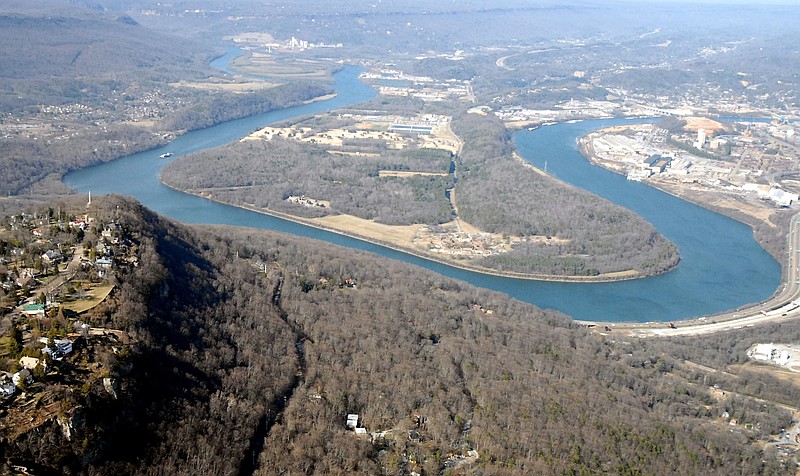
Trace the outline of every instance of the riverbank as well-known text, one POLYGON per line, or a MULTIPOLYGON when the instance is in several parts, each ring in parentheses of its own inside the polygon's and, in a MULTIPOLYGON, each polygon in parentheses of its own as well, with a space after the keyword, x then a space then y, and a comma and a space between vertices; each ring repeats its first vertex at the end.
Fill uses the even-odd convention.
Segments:
MULTIPOLYGON (((669 323, 661 322, 636 323, 592 321, 576 321, 602 334, 620 332, 630 336, 642 337, 669 336, 698 336, 718 332, 734 330, 770 323, 774 323, 800 318, 800 310, 780 311, 795 302, 800 296, 800 283, 791 279, 800 273, 797 254, 790 252, 800 239, 800 235, 795 229, 800 220, 800 214, 793 214, 785 220, 789 222, 787 238, 780 248, 771 250, 758 239, 757 227, 759 223, 771 227, 777 227, 769 218, 774 215, 756 206, 742 207, 741 200, 709 191, 696 189, 690 186, 683 187, 660 180, 648 180, 645 184, 666 193, 742 223, 751 228, 759 245, 775 257, 782 269, 781 280, 774 294, 766 300, 716 314, 674 321, 669 323), (779 259, 788 254, 788 260, 779 259)), ((577 139, 578 149, 587 161, 622 176, 626 174, 625 170, 598 157, 593 148, 591 140, 586 140, 587 136, 601 131, 594 131, 577 139)))
MULTIPOLYGON (((782 279, 782 284, 770 298, 763 302, 750 304, 730 311, 702 317, 672 322, 668 324, 655 322, 641 323, 616 323, 576 321, 602 334, 622 333, 630 337, 692 337, 753 327, 757 325, 774 324, 800 319, 800 281, 792 278, 800 273, 800 258, 797 253, 790 252, 782 279)), ((800 221, 800 213, 792 216, 787 242, 790 248, 800 249, 800 232, 798 228, 800 221)))
POLYGON ((176 157, 236 140, 264 125, 370 99, 373 91, 362 87, 352 69, 348 75, 339 77, 338 96, 334 101, 280 111, 186 134, 161 150, 135 155, 70 174, 64 178, 67 185, 84 193, 100 194, 113 193, 130 195, 160 214, 185 223, 216 224, 262 228, 326 241, 413 263, 449 277, 507 294, 514 298, 566 314, 580 321, 636 322, 657 321, 666 323, 696 316, 709 315, 767 299, 776 290, 780 272, 774 259, 765 260, 766 253, 754 241, 749 228, 673 197, 644 186, 627 187, 625 179, 589 164, 575 148, 575 138, 608 122, 600 121, 561 125, 515 135, 519 153, 538 167, 577 187, 597 194, 636 212, 652 222, 660 233, 679 239, 676 243, 681 249, 681 264, 673 271, 652 278, 621 280, 610 283, 564 283, 505 278, 472 271, 357 239, 240 208, 230 207, 167 187, 158 180, 159 171, 170 161, 158 159, 154 152, 173 151, 176 157), (710 239, 717 243, 712 250, 707 250, 710 239), (558 158, 545 165, 548 157, 558 158))
MULTIPOLYGON (((782 236, 789 230, 783 223, 787 221, 783 215, 792 214, 774 206, 765 206, 765 200, 749 198, 739 193, 735 193, 706 186, 700 180, 679 182, 665 178, 661 174, 652 176, 641 182, 655 189, 742 223, 751 229, 759 245, 781 263, 787 249, 783 239, 776 245, 773 240, 768 242, 764 233, 759 233, 760 228, 773 230, 782 236)), ((589 132, 577 139, 578 150, 588 162, 619 175, 626 176, 629 171, 621 163, 601 158, 594 150, 591 139, 593 135, 623 131, 629 126, 616 126, 589 132)))
POLYGON ((624 270, 593 276, 558 276, 497 271, 490 268, 471 265, 455 260, 448 260, 438 254, 414 248, 397 239, 398 236, 412 237, 414 231, 424 225, 413 225, 409 227, 396 227, 374 223, 370 221, 342 215, 337 215, 339 226, 334 225, 329 218, 308 219, 268 209, 261 208, 246 204, 234 204, 213 198, 205 193, 182 190, 161 181, 165 187, 217 203, 285 220, 302 225, 352 238, 455 268, 489 276, 555 283, 606 283, 648 278, 635 270, 624 270), (351 232, 354 220, 368 222, 370 226, 357 226, 361 233, 351 232))

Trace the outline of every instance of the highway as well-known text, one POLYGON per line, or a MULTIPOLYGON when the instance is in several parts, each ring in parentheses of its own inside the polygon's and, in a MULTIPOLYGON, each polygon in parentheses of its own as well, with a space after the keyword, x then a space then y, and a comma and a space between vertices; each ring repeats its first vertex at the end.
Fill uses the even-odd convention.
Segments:
POLYGON ((617 326, 619 330, 627 331, 628 335, 641 337, 660 336, 664 337, 679 336, 697 336, 733 330, 765 324, 783 322, 800 318, 800 213, 792 216, 788 240, 788 262, 786 268, 783 289, 767 301, 744 308, 688 321, 676 322, 674 329, 664 322, 658 328, 651 325, 633 325, 617 326))

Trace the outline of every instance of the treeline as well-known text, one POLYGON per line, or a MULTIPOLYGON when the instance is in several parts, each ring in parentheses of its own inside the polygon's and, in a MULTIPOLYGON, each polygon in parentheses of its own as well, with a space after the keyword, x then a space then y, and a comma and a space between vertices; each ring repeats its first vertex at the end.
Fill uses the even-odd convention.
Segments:
MULTIPOLYGON (((681 354, 673 358, 648 342, 618 343, 590 333, 561 316, 397 262, 273 233, 220 227, 209 229, 174 225, 125 200, 111 197, 102 200, 98 216, 114 217, 140 250, 139 265, 122 272, 116 303, 107 312, 108 325, 128 330, 138 343, 121 356, 112 377, 121 389, 119 402, 96 394, 86 407, 105 405, 102 421, 76 428, 70 443, 63 438, 57 425, 27 436, 40 444, 4 443, 3 454, 10 464, 37 464, 41 472, 100 474, 274 474, 282 472, 314 474, 440 474, 473 449, 478 454, 457 471, 472 474, 614 473, 619 474, 780 474, 792 470, 752 443, 754 438, 777 430, 791 418, 784 411, 743 396, 720 402, 711 396, 707 382, 681 371, 681 354), (344 426, 347 413, 359 413, 359 426, 384 435, 371 440, 357 437, 344 426), (726 411, 761 429, 732 428, 718 416, 726 411)), ((768 395, 766 386, 750 388, 753 398, 768 395)))
MULTIPOLYGON (((481 265, 502 271, 554 275, 594 276, 603 273, 633 269, 644 275, 660 273, 675 267, 679 258, 677 249, 645 221, 633 213, 590 194, 564 185, 526 169, 512 158, 513 145, 501 121, 469 114, 457 116, 454 126, 466 142, 459 161, 457 183, 450 169, 451 158, 446 152, 412 148, 399 151, 388 149, 377 140, 354 139, 339 147, 323 146, 274 138, 271 142, 244 141, 180 158, 164 169, 160 178, 167 184, 183 190, 208 192, 217 200, 236 205, 246 205, 308 218, 340 213, 391 225, 438 224, 450 221, 454 215, 446 191, 454 187, 460 218, 486 231, 527 237, 535 235, 556 237, 555 244, 529 240, 517 244, 512 252, 487 257, 481 260, 481 265), (444 176, 378 177, 380 170, 402 170, 449 173, 444 176), (289 196, 303 196, 331 202, 328 208, 287 202, 289 196), (377 157, 330 155, 329 150, 344 152, 366 151, 381 154, 377 157)), ((313 132, 322 132, 327 127, 348 125, 330 117, 302 121, 298 127, 310 127, 313 132)))
POLYGON ((273 88, 242 94, 206 94, 204 98, 187 107, 178 110, 169 115, 160 123, 160 127, 166 130, 187 130, 198 129, 234 119, 250 116, 267 112, 271 110, 296 105, 308 100, 334 92, 332 87, 315 83, 302 81, 296 81, 273 88))
POLYGON ((453 126, 459 136, 466 138, 461 157, 457 195, 459 213, 463 219, 487 231, 526 236, 551 236, 562 240, 553 245, 530 241, 516 245, 513 252, 484 258, 483 263, 490 267, 507 271, 564 275, 589 275, 631 269, 647 275, 662 272, 676 266, 679 256, 676 247, 657 232, 652 225, 630 211, 591 194, 568 186, 524 168, 511 157, 511 140, 501 121, 488 117, 466 114, 455 118, 453 126))
POLYGON ((322 146, 275 138, 271 141, 243 141, 179 158, 171 163, 162 171, 161 178, 167 184, 186 191, 208 189, 215 199, 236 205, 243 204, 309 218, 341 213, 392 225, 408 225, 416 223, 443 223, 452 220, 452 210, 445 191, 453 186, 453 177, 449 173, 450 153, 413 147, 400 151, 390 150, 383 146, 379 157, 354 156, 330 154, 328 150, 348 152, 347 143, 342 147, 322 146), (399 177, 379 177, 380 170, 407 170, 442 173, 446 175, 399 177), (311 207, 285 201, 288 197, 301 195, 330 202, 330 207, 311 207))
POLYGON ((242 94, 174 87, 179 80, 205 80, 217 73, 207 65, 212 53, 200 44, 147 29, 124 15, 117 17, 73 6, 53 12, 40 6, 25 14, 6 13, 3 5, 0 9, 0 57, 5 59, 0 77, 0 113, 6 114, 0 124, 4 138, 0 146, 0 195, 67 193, 59 178, 66 172, 162 145, 175 134, 300 103, 333 91, 330 86, 303 82, 242 94))
POLYGON ((5 196, 27 193, 45 194, 66 191, 60 181, 64 173, 94 164, 111 160, 140 151, 156 147, 165 143, 164 137, 144 128, 127 125, 110 125, 106 127, 92 127, 84 129, 81 134, 77 134, 63 140, 32 140, 25 138, 11 138, 0 141, 0 175, 4 180, 0 182, 0 193, 5 196))

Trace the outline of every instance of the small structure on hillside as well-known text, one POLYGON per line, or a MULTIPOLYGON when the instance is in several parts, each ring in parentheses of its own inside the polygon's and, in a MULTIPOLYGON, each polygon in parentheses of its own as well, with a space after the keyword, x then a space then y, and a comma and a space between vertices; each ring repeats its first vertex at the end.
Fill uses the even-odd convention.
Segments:
POLYGON ((19 359, 20 365, 25 369, 32 370, 41 365, 45 369, 47 364, 45 360, 33 357, 24 356, 19 359))
POLYGON ((355 430, 358 426, 358 421, 359 415, 357 414, 348 414, 346 418, 346 429, 351 430, 355 431, 355 430))
POLYGON ((362 437, 366 437, 368 434, 366 428, 358 426, 359 414, 348 414, 346 420, 346 428, 354 432, 356 436, 362 437))
POLYGON ((50 355, 53 360, 60 360, 73 351, 73 342, 68 339, 55 339, 53 342, 54 349, 51 349, 48 343, 49 339, 43 337, 38 340, 47 346, 42 349, 42 353, 50 355))
POLYGON ((0 397, 4 398, 8 398, 12 396, 16 393, 16 386, 13 382, 12 375, 4 371, 3 374, 0 378, 0 397))
POLYGON ((24 384, 32 383, 33 380, 31 371, 27 369, 23 369, 13 374, 12 379, 13 384, 18 387, 24 384))
POLYGON ((45 305, 38 303, 32 304, 27 304, 23 306, 23 313, 29 316, 36 317, 41 317, 41 318, 45 317, 45 305))

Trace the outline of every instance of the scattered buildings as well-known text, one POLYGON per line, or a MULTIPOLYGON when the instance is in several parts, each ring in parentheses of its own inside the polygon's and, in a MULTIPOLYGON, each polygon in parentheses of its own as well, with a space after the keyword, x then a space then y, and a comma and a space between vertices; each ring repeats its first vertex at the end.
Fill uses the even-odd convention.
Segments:
POLYGON ((794 371, 800 371, 800 355, 797 351, 800 347, 789 344, 762 343, 753 346, 747 350, 747 356, 753 360, 772 364, 780 367, 784 367, 794 371))
POLYGON ((297 196, 291 195, 284 200, 288 203, 302 205, 307 207, 330 208, 330 202, 325 200, 319 200, 303 195, 297 196))
POLYGON ((787 134, 777 124, 728 124, 732 132, 717 131, 718 135, 710 138, 708 129, 698 127, 695 137, 691 131, 680 133, 670 132, 653 124, 643 124, 615 127, 590 133, 578 141, 592 160, 633 180, 658 180, 659 184, 691 185, 696 188, 727 194, 750 196, 754 199, 771 202, 774 206, 788 207, 797 202, 800 196, 779 183, 763 183, 763 176, 768 173, 777 176, 796 169, 794 162, 800 155, 797 148, 779 142, 775 135, 783 137, 787 134))
POLYGON ((265 127, 245 137, 241 141, 256 140, 270 141, 277 138, 331 147, 328 153, 355 156, 375 156, 379 155, 373 147, 365 149, 358 145, 359 141, 372 141, 388 149, 401 150, 413 145, 420 148, 441 149, 454 153, 459 150, 459 141, 450 130, 451 116, 428 114, 409 117, 395 115, 359 114, 340 114, 341 119, 357 121, 355 125, 347 127, 332 128, 320 131, 307 127, 265 127))
POLYGON ((770 185, 753 183, 745 183, 741 188, 743 191, 756 193, 760 198, 773 201, 778 205, 784 207, 789 207, 792 203, 797 202, 800 197, 797 193, 790 193, 778 187, 770 185))
POLYGON ((424 247, 430 252, 454 256, 471 257, 477 257, 493 255, 506 252, 511 250, 511 242, 498 235, 480 232, 476 233, 469 233, 450 226, 443 225, 436 227, 422 227, 419 231, 418 235, 414 237, 413 242, 418 246, 424 247))
POLYGON ((389 96, 412 97, 428 102, 438 102, 451 99, 473 102, 474 98, 469 81, 452 79, 438 80, 430 77, 409 75, 400 71, 389 69, 381 69, 361 74, 361 78, 377 82, 377 88, 380 95, 389 96))

